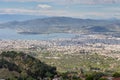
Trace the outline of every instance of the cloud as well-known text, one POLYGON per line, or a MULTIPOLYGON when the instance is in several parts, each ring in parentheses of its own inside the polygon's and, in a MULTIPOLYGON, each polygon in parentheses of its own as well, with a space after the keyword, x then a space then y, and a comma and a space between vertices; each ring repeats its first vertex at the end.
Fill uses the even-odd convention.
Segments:
POLYGON ((40 4, 36 7, 43 9, 48 9, 52 8, 52 6, 45 4, 40 4))
POLYGON ((48 9, 50 10, 43 9, 45 10, 41 9, 24 9, 10 8, 3 8, 5 9, 0 9, 0 14, 21 14, 34 15, 39 15, 52 16, 62 16, 75 17, 81 17, 83 16, 78 13, 71 12, 64 10, 58 10, 48 9))
POLYGON ((120 3, 120 0, 62 0, 67 3, 68 2, 70 4, 115 4, 118 3, 116 4, 120 3))
POLYGON ((0 9, 0 14, 16 14, 29 13, 27 14, 31 13, 35 13, 35 11, 33 10, 23 9, 11 8, 6 8, 4 9, 0 9))
POLYGON ((64 16, 64 14, 68 14, 67 11, 61 10, 51 10, 53 9, 48 10, 36 9, 24 9, 10 8, 3 8, 5 9, 0 9, 0 14, 21 14, 34 15, 40 15, 53 16, 64 16))
POLYGON ((119 14, 120 16, 119 12, 73 12, 65 10, 59 10, 47 9, 49 10, 43 9, 45 10, 41 9, 24 9, 10 8, 3 8, 5 9, 0 9, 0 14, 21 14, 34 15, 38 15, 53 16, 64 16, 69 17, 84 18, 92 18, 96 19, 94 18, 100 19, 101 18, 102 19, 114 17, 120 18, 119 14))
POLYGON ((11 2, 52 2, 56 0, 0 0, 0 1, 11 2))
POLYGON ((1 1, 5 1, 12 2, 10 1, 21 2, 51 2, 59 4, 117 4, 115 3, 120 4, 120 0, 0 0, 1 1))

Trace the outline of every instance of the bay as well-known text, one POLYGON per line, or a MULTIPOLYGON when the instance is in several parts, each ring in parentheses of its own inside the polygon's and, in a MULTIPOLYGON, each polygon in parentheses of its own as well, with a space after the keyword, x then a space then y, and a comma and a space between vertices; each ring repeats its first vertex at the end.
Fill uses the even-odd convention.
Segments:
POLYGON ((0 39, 5 40, 19 40, 17 39, 24 40, 49 40, 63 38, 72 38, 76 36, 76 34, 68 33, 58 33, 44 34, 26 34, 28 35, 24 34, 18 34, 15 30, 9 29, 0 29, 0 39))

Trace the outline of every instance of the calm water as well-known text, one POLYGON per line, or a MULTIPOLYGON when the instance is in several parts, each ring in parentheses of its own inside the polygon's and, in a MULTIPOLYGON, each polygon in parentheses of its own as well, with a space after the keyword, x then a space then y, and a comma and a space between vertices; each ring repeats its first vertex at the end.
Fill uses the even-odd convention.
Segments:
POLYGON ((30 34, 30 35, 19 34, 15 31, 10 29, 0 29, 0 39, 8 39, 9 40, 10 39, 15 40, 19 39, 24 40, 48 40, 60 38, 71 38, 75 37, 75 34, 65 33, 59 33, 45 34, 40 34, 34 35, 30 34))

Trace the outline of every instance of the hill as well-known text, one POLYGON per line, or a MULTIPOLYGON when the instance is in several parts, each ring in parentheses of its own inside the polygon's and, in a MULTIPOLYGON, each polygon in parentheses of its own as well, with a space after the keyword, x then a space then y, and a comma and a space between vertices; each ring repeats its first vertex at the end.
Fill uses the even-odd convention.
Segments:
POLYGON ((11 80, 15 79, 20 80, 18 79, 23 80, 31 80, 42 79, 46 77, 53 77, 56 73, 56 68, 54 67, 52 67, 46 64, 35 58, 30 56, 30 55, 25 54, 21 52, 19 53, 12 51, 8 51, 6 52, 2 52, 0 55, 0 73, 3 73, 1 74, 0 75, 0 79, 11 79, 11 80))
POLYGON ((85 19, 74 18, 66 17, 47 17, 49 18, 36 19, 24 21, 15 21, 2 24, 0 24, 0 28, 6 28, 15 29, 18 33, 25 34, 34 34, 49 33, 67 33, 65 32, 70 33, 79 33, 83 32, 87 33, 96 32, 120 32, 120 21, 118 20, 101 20, 85 19))

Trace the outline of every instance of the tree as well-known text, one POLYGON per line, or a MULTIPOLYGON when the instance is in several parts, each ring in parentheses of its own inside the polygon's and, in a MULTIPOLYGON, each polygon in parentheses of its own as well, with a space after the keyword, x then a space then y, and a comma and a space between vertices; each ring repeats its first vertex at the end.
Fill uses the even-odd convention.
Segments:
POLYGON ((120 73, 117 72, 113 74, 113 77, 120 77, 120 73))
POLYGON ((97 72, 99 73, 94 73, 87 76, 86 80, 98 80, 103 76, 105 75, 102 73, 97 72))

